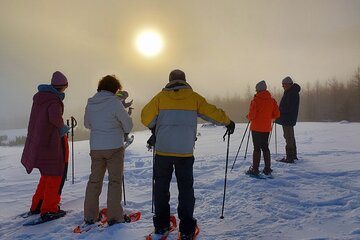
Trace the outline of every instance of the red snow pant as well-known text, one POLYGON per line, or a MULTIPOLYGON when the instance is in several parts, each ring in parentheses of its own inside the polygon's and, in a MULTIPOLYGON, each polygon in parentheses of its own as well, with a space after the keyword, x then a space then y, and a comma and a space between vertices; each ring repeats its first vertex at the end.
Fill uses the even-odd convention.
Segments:
POLYGON ((32 203, 31 208, 30 210, 35 212, 39 210, 39 206, 40 208, 40 214, 44 214, 48 212, 55 213, 59 210, 58 206, 60 202, 60 196, 59 191, 61 184, 62 180, 62 176, 41 176, 35 193, 32 199, 32 203))
POLYGON ((43 175, 41 176, 35 193, 33 196, 30 211, 35 212, 40 212, 40 214, 44 214, 49 212, 54 213, 58 212, 59 208, 60 198, 62 190, 67 174, 68 163, 69 153, 68 139, 65 134, 63 141, 64 156, 65 162, 65 166, 63 176, 47 176, 43 175))

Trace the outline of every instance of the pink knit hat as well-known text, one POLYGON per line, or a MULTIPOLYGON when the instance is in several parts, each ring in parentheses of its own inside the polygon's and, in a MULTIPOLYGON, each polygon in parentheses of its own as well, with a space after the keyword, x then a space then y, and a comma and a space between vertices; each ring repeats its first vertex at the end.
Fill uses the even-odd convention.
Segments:
POLYGON ((68 84, 67 78, 66 78, 64 74, 63 74, 59 71, 57 71, 53 73, 51 81, 51 85, 56 86, 67 86, 68 84))

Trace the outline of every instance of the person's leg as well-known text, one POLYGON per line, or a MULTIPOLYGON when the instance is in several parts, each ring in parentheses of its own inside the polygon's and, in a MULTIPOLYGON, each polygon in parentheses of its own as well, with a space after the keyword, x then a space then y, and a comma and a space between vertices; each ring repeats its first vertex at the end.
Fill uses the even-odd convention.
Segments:
POLYGON ((294 130, 292 126, 283 126, 284 136, 286 143, 286 159, 289 161, 293 161, 295 157, 296 152, 295 147, 296 149, 295 145, 294 130))
POLYGON ((107 167, 109 175, 108 191, 107 198, 107 203, 108 213, 107 211, 108 222, 111 223, 124 222, 123 213, 123 208, 121 204, 122 196, 122 180, 124 165, 124 147, 118 149, 110 150, 107 157, 107 167))
POLYGON ((169 189, 173 171, 173 164, 172 157, 163 156, 155 155, 154 176, 154 195, 155 215, 153 219, 155 230, 168 228, 170 224, 170 204, 169 206, 170 194, 169 189))
POLYGON ((265 166, 263 172, 264 174, 268 174, 271 173, 271 162, 270 151, 268 145, 269 136, 269 132, 262 132, 261 135, 261 149, 263 153, 264 160, 265 166))
POLYGON ((46 181, 46 177, 45 176, 41 176, 38 183, 36 191, 32 198, 32 202, 30 210, 33 213, 40 213, 41 206, 44 198, 44 193, 46 181))
POLYGON ((252 166, 251 168, 253 173, 255 173, 255 174, 259 172, 259 167, 261 155, 261 134, 260 132, 252 131, 251 130, 253 142, 253 161, 252 166))
POLYGON ((61 184, 62 176, 44 176, 46 179, 43 202, 40 210, 42 215, 48 213, 57 213, 59 210, 60 196, 59 192, 61 184))
POLYGON ((294 127, 292 127, 292 135, 294 150, 293 151, 294 155, 294 159, 298 160, 297 155, 297 149, 295 136, 294 127))
POLYGON ((84 217, 85 221, 97 221, 99 214, 99 197, 101 193, 102 189, 104 175, 106 170, 106 162, 103 155, 104 150, 93 150, 90 152, 91 160, 91 174, 90 174, 86 189, 84 205, 84 217))
POLYGON ((178 210, 178 215, 180 219, 180 223, 179 228, 181 233, 184 234, 189 235, 194 233, 196 224, 196 220, 193 217, 195 202, 193 183, 193 169, 194 157, 180 158, 180 157, 175 160, 175 171, 177 182, 179 192, 178 201, 179 202, 177 212, 178 210))

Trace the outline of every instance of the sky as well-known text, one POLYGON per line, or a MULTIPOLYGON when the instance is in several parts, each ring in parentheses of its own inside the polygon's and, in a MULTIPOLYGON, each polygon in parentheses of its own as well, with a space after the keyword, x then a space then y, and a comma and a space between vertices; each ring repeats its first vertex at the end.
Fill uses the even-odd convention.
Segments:
POLYGON ((213 0, 177 1, 159 0, 155 1, 95 0, 58 1, 52 0, 0 0, 0 128, 25 127, 30 112, 32 97, 40 83, 49 83, 53 72, 60 69, 70 81, 65 102, 66 115, 82 115, 87 99, 96 93, 98 79, 109 74, 115 74, 133 99, 138 103, 145 103, 167 83, 169 72, 177 68, 184 70, 188 81, 195 91, 208 98, 245 95, 248 88, 254 89, 255 84, 261 80, 266 80, 270 89, 281 88, 281 80, 288 75, 301 85, 308 82, 323 81, 335 77, 340 81, 348 81, 360 65, 360 0, 233 0, 217 1, 213 0), (147 29, 157 31, 163 38, 164 45, 161 53, 153 58, 147 58, 140 54, 135 47, 135 39, 138 34, 147 29))

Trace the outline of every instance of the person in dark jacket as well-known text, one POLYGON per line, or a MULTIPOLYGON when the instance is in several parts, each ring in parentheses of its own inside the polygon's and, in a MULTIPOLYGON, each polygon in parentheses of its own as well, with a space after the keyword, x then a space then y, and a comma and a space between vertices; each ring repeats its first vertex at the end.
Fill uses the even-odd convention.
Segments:
POLYGON ((68 159, 68 149, 66 132, 70 129, 64 122, 62 117, 64 110, 63 101, 65 97, 64 91, 68 86, 67 78, 61 72, 57 71, 52 74, 51 85, 44 84, 38 85, 38 91, 33 98, 33 103, 29 120, 27 137, 22 155, 21 162, 29 175, 34 168, 38 168, 41 175, 36 191, 32 199, 30 214, 41 214, 42 219, 54 219, 65 215, 65 211, 61 210, 59 206, 61 193, 67 171, 66 163, 68 159))
POLYGON ((299 93, 301 89, 299 85, 293 82, 292 78, 288 76, 282 80, 282 84, 284 91, 284 93, 279 106, 280 114, 280 118, 276 119, 276 123, 282 125, 283 129, 284 137, 286 141, 286 157, 279 161, 287 163, 294 163, 294 160, 297 160, 297 152, 295 136, 294 131, 294 127, 296 124, 298 115, 300 99, 299 93))
POLYGON ((177 209, 180 220, 179 231, 180 229, 179 239, 192 239, 197 230, 196 220, 193 216, 195 201, 193 183, 193 168, 194 160, 193 151, 196 137, 197 121, 198 116, 206 120, 216 124, 226 126, 230 134, 233 134, 235 127, 234 122, 230 120, 224 111, 209 103, 202 96, 195 92, 187 82, 183 71, 176 69, 171 72, 169 76, 169 83, 147 104, 143 108, 141 114, 141 121, 146 127, 150 128, 155 136, 154 141, 150 144, 155 144, 154 183, 155 214, 153 218, 155 229, 152 239, 162 239, 169 232, 170 206, 169 204, 170 196, 169 188, 174 168, 177 181, 179 193, 178 199, 179 203, 177 209))

